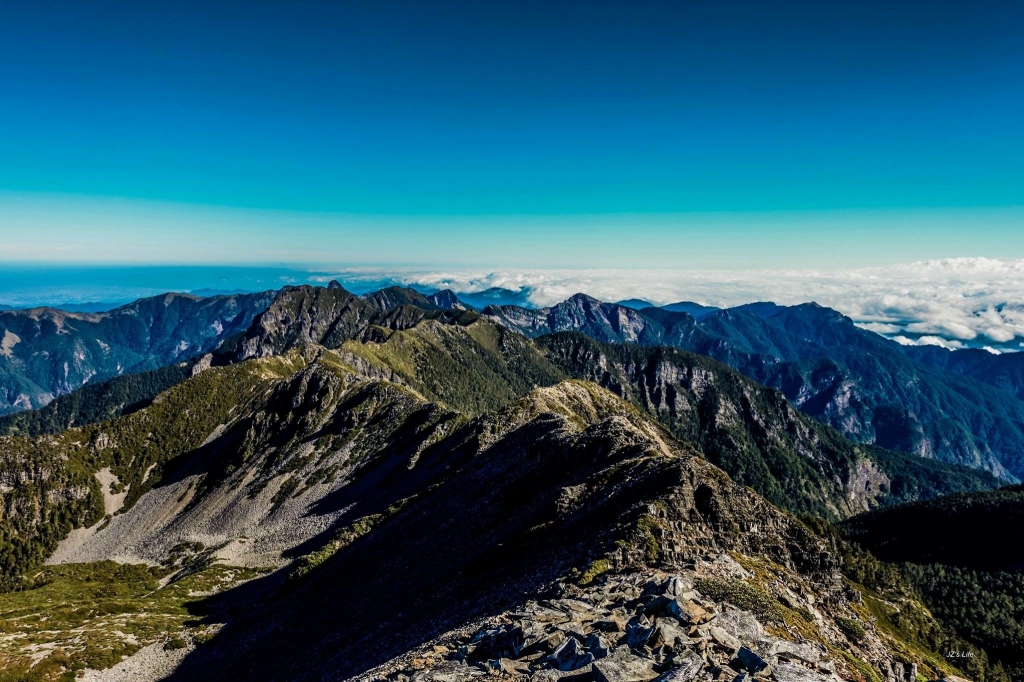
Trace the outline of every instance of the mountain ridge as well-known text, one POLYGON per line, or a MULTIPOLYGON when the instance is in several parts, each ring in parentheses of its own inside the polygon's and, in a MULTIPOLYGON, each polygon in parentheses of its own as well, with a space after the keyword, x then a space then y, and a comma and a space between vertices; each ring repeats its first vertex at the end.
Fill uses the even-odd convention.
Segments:
POLYGON ((274 291, 254 294, 206 298, 171 293, 139 300, 104 313, 70 313, 46 307, 14 311, 0 311, 0 414, 44 405, 57 396, 66 394, 90 381, 98 382, 123 374, 156 369, 192 358, 214 349, 225 339, 248 328, 256 314, 272 302, 274 291))
POLYGON ((763 384, 779 389, 800 409, 858 441, 987 469, 1012 481, 1024 475, 1024 402, 972 378, 918 363, 897 343, 856 327, 847 316, 815 304, 787 307, 770 304, 757 304, 716 311, 697 321, 692 315, 653 308, 634 310, 578 294, 551 308, 529 309, 514 306, 488 307, 482 314, 532 338, 560 331, 580 331, 602 342, 673 346, 718 359, 763 384))
MULTIPOLYGON (((105 561, 147 562, 161 581, 146 593, 163 594, 178 582, 225 574, 222 594, 196 600, 199 619, 167 621, 188 652, 172 679, 220 679, 240 672, 253 679, 318 679, 361 675, 439 636, 461 642, 416 668, 390 668, 388 680, 459 673, 447 682, 475 677, 459 647, 481 651, 468 662, 498 668, 502 659, 455 633, 482 618, 506 618, 546 632, 541 654, 571 643, 533 615, 512 617, 523 604, 575 595, 621 621, 604 641, 618 646, 614 657, 588 623, 579 626, 579 659, 564 670, 612 670, 606 665, 637 665, 656 674, 681 670, 684 648, 706 652, 697 671, 710 681, 733 660, 707 629, 728 623, 738 605, 781 640, 746 630, 730 636, 773 664, 776 682, 797 682, 784 675, 845 676, 913 682, 919 669, 937 677, 955 670, 936 653, 950 635, 912 601, 900 602, 924 635, 877 624, 853 594, 875 606, 898 596, 862 594, 844 573, 844 549, 705 460, 700 448, 737 447, 770 460, 773 437, 808 461, 832 457, 821 441, 829 432, 792 408, 780 393, 757 385, 717 362, 676 350, 607 346, 578 333, 534 341, 475 313, 380 306, 335 287, 285 289, 246 333, 138 411, 42 437, 0 437, 4 518, 0 518, 6 584, 23 590, 0 595, 0 609, 61 585, 76 571, 104 572, 105 561), (692 634, 672 634, 666 646, 630 635, 638 627, 670 628, 660 615, 607 610, 600 595, 577 591, 585 576, 662 583, 666 571, 695 586, 679 604, 699 616, 692 634), (814 647, 827 668, 786 659, 788 647, 814 647), (664 422, 694 442, 683 442, 653 417, 673 404, 664 422)), ((103 618, 69 623, 76 630, 40 670, 64 674, 73 656, 97 662, 104 646, 128 653, 161 645, 157 628, 126 644, 103 618)), ((658 593, 627 587, 621 603, 646 610, 658 593)), ((18 639, 0 643, 18 665, 36 665, 18 639)), ((518 663, 543 680, 557 666, 545 657, 518 663)), ((852 513, 844 490, 831 491, 838 517, 852 513)), ((141 620, 147 603, 108 605, 141 620)), ((981 652, 970 665, 989 670, 981 652)))

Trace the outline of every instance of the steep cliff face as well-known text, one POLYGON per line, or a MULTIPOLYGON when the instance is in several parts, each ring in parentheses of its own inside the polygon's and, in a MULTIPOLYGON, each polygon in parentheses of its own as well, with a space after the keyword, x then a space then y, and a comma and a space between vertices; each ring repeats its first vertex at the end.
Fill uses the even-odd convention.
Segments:
POLYGON ((248 329, 255 316, 269 305, 275 292, 261 293, 203 298, 178 294, 142 299, 108 312, 94 314, 72 313, 46 308, 0 312, 0 414, 41 407, 57 396, 69 393, 88 383, 96 383, 119 375, 150 370, 186 360, 213 350, 225 339, 248 329))
MULTIPOLYGON (((852 320, 833 310, 812 304, 787 307, 764 303, 711 312, 697 320, 688 313, 656 308, 638 310, 598 301, 580 293, 553 307, 535 310, 512 306, 490 306, 483 311, 487 317, 533 338, 562 331, 578 331, 603 342, 676 347, 716 358, 763 384, 779 389, 802 411, 831 426, 853 440, 984 469, 1011 480, 1024 476, 1024 403, 1013 395, 973 379, 965 363, 962 374, 944 369, 961 366, 951 360, 906 352, 901 345, 855 326, 852 320)), ((981 380, 997 383, 980 365, 976 372, 981 380)))
POLYGON ((252 325, 227 355, 229 360, 236 361, 257 357, 266 357, 309 344, 337 348, 346 341, 368 334, 374 339, 383 330, 409 329, 425 319, 438 319, 457 324, 468 324, 478 316, 459 307, 444 308, 411 289, 391 288, 360 297, 349 292, 333 281, 328 288, 308 286, 286 287, 280 291, 269 308, 255 319, 252 325))
POLYGON ((725 470, 736 482, 750 486, 775 504, 798 513, 809 513, 828 518, 841 518, 878 506, 942 493, 994 488, 999 480, 982 472, 972 473, 961 468, 858 445, 795 409, 780 392, 760 385, 712 359, 671 348, 648 348, 632 345, 601 344, 581 333, 564 332, 540 338, 537 343, 554 364, 571 376, 594 381, 647 411, 679 438, 698 447, 711 462, 725 470))

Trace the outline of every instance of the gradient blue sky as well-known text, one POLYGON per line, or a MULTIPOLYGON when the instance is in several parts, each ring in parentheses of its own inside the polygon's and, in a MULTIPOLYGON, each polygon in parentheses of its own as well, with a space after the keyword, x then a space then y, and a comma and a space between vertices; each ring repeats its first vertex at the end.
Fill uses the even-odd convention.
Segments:
POLYGON ((336 2, 59 2, 11 0, 0 11, 0 261, 388 264, 433 267, 846 267, 958 256, 1024 257, 1024 4, 948 2, 336 2))

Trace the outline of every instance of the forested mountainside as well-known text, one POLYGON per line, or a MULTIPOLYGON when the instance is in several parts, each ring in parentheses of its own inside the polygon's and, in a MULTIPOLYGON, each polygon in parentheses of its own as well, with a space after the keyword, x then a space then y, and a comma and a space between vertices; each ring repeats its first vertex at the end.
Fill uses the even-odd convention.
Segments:
POLYGON ((691 314, 656 308, 634 309, 607 303, 579 294, 551 308, 529 309, 513 306, 491 306, 482 312, 491 319, 534 338, 559 331, 579 331, 599 341, 654 346, 672 346, 716 358, 761 383, 779 389, 800 410, 835 428, 854 441, 981 468, 1013 480, 1024 476, 1024 401, 974 378, 916 361, 897 343, 855 326, 851 320, 837 312, 814 304, 786 307, 764 303, 711 312, 697 321, 691 314))
POLYGON ((951 495, 864 514, 848 520, 841 525, 844 536, 868 549, 879 558, 897 565, 902 574, 919 589, 929 608, 965 638, 981 646, 1004 663, 1015 680, 1024 677, 1024 515, 1024 487, 1017 485, 992 491, 951 495))
POLYGON ((184 361, 212 350, 227 338, 248 329, 254 317, 271 303, 276 292, 268 292, 203 298, 172 293, 140 300, 104 313, 71 313, 49 308, 38 308, 0 312, 0 414, 44 406, 54 398, 71 392, 88 383, 97 383, 120 375, 152 370, 184 361))
POLYGON ((105 421, 125 413, 144 407, 159 394, 190 376, 196 363, 186 362, 138 373, 122 375, 100 382, 87 384, 81 388, 52 400, 45 407, 17 412, 0 417, 0 435, 24 435, 33 436, 49 433, 58 433, 65 429, 105 421))
POLYGON ((919 362, 948 371, 968 376, 1008 392, 1020 399, 1024 400, 1024 353, 1016 352, 1004 352, 996 354, 984 349, 947 349, 936 346, 908 346, 903 351, 910 357, 919 362))

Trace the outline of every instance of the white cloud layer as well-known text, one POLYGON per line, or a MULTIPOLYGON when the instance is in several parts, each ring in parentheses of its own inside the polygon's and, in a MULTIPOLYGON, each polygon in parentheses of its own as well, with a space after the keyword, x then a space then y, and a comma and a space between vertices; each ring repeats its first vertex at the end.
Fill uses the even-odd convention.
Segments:
POLYGON ((465 292, 497 287, 526 292, 531 303, 538 306, 550 306, 580 291, 609 302, 637 297, 659 305, 685 300, 722 307, 764 300, 789 305, 812 301, 841 311, 864 327, 906 343, 1000 348, 1019 350, 1024 334, 1024 259, 956 258, 850 270, 767 270, 723 271, 609 270, 391 271, 349 270, 335 275, 345 282, 392 282, 422 288, 447 288, 465 292))

